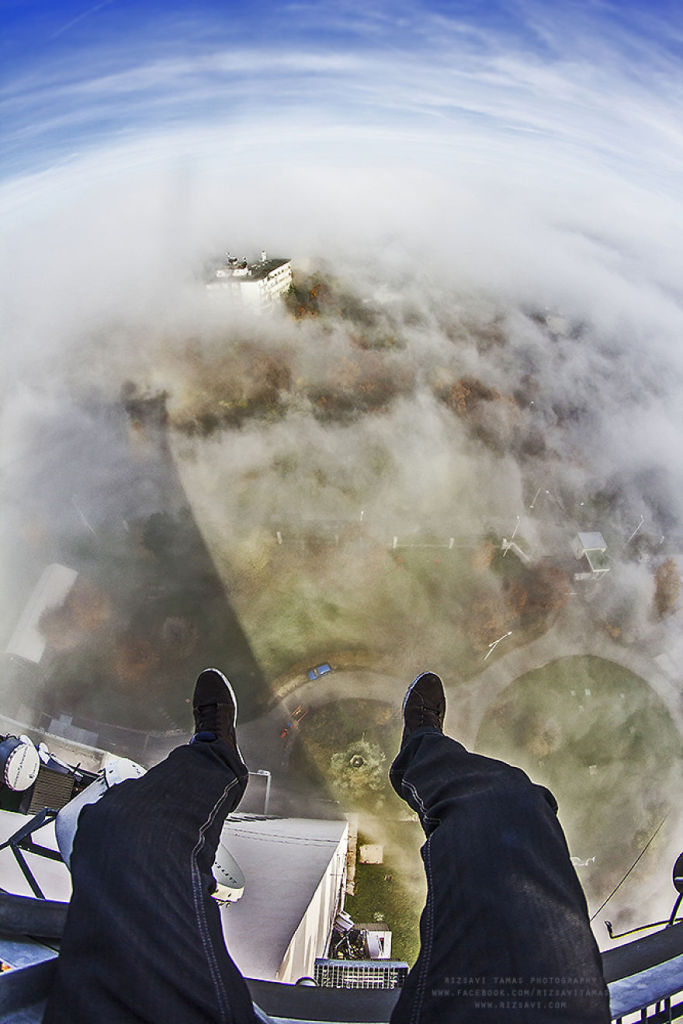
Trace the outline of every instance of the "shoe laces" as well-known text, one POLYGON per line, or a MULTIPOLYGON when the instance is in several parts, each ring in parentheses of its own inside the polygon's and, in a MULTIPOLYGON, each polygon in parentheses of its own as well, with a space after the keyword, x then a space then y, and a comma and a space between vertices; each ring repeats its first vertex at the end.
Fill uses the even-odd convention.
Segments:
POLYGON ((441 715, 441 708, 438 706, 434 707, 423 703, 423 704, 420 710, 420 716, 423 718, 427 716, 434 716, 438 720, 441 715))
POLYGON ((232 735, 234 731, 234 714, 230 705, 223 703, 210 703, 196 707, 196 732, 213 732, 217 738, 228 739, 232 742, 232 735))

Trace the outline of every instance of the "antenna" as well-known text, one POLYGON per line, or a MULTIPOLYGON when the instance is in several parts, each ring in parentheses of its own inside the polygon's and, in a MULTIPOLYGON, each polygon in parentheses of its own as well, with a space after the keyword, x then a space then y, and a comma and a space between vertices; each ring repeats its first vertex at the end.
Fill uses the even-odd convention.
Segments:
MULTIPOLYGON (((590 919, 591 923, 616 893, 640 860, 660 830, 669 815, 666 815, 661 821, 647 842, 638 856, 624 875, 617 885, 591 917, 590 919)), ((682 859, 679 856, 679 861, 682 859)))

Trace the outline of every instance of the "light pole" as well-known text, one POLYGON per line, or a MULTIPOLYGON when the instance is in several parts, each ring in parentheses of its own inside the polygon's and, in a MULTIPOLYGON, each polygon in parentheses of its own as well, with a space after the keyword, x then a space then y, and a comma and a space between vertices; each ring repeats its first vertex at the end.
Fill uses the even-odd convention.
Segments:
POLYGON ((519 528, 520 524, 520 517, 518 514, 516 517, 517 522, 514 529, 509 541, 505 537, 503 540, 503 544, 504 548, 503 553, 503 557, 505 557, 510 547, 519 528))
POLYGON ((639 531, 644 523, 644 515, 641 515, 638 523, 636 527, 625 543, 624 547, 626 547, 639 531))
POLYGON ((532 511, 533 510, 537 499, 539 494, 540 494, 542 488, 540 487, 539 487, 536 492, 529 507, 532 511))
POLYGON ((264 815, 267 815, 269 802, 271 782, 271 771, 263 769, 257 769, 252 774, 266 778, 266 785, 264 801, 264 815))
POLYGON ((512 631, 509 631, 488 645, 489 649, 482 660, 486 661, 498 644, 503 640, 511 635, 512 631))

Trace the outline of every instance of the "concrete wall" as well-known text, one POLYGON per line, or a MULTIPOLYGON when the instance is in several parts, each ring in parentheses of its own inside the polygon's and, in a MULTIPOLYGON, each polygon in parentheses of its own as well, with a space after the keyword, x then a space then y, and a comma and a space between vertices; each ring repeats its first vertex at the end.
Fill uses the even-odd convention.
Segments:
POLYGON ((348 840, 348 827, 347 827, 310 902, 302 920, 293 935, 276 976, 276 980, 285 983, 295 983, 300 977, 313 975, 315 958, 326 955, 326 949, 335 915, 338 908, 340 893, 345 881, 346 859, 348 840))

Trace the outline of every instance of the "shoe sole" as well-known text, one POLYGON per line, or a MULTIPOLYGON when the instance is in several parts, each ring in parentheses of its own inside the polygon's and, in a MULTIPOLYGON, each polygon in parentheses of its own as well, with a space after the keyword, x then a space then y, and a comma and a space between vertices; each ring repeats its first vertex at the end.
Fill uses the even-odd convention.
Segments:
POLYGON ((235 747, 242 762, 245 763, 243 756, 237 742, 236 733, 236 729, 238 717, 238 704, 235 692, 229 680, 222 671, 212 667, 202 670, 201 676, 204 672, 212 672, 219 676, 222 680, 231 697, 234 709, 233 730, 235 734, 235 747))

